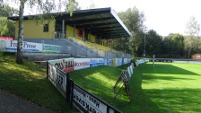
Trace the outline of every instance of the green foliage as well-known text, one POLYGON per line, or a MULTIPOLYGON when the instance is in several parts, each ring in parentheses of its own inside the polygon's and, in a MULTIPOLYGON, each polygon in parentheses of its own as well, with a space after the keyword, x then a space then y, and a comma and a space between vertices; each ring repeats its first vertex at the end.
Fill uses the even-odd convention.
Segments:
POLYGON ((8 5, 2 3, 1 5, 0 3, 0 17, 7 17, 12 16, 16 14, 18 14, 18 10, 13 8, 8 5))
POLYGON ((159 56, 162 51, 161 48, 162 43, 162 39, 161 36, 156 33, 157 32, 153 30, 149 30, 151 31, 148 31, 148 35, 146 37, 146 52, 148 56, 151 56, 155 54, 157 56, 159 56))
POLYGON ((191 54, 193 53, 190 53, 194 50, 198 50, 199 45, 198 41, 199 43, 199 39, 197 39, 200 31, 200 26, 197 21, 195 17, 191 17, 189 21, 186 26, 186 32, 188 36, 189 37, 186 37, 184 42, 185 44, 185 49, 187 52, 187 58, 190 58, 191 54))
POLYGON ((162 55, 161 55, 162 57, 175 58, 179 58, 184 57, 184 36, 183 36, 179 34, 169 34, 168 36, 163 39, 162 49, 163 51, 162 50, 162 55))
POLYGON ((59 112, 73 113, 76 111, 71 110, 68 103, 66 103, 65 98, 58 91, 49 81, 46 77, 46 68, 40 66, 34 63, 25 60, 22 66, 15 63, 15 61, 14 57, 4 56, 0 56, 0 88, 6 90, 7 90, 27 100, 39 105, 39 106, 43 107, 59 112))
POLYGON ((1 50, 0 53, 0 57, 3 56, 3 52, 1 50))
POLYGON ((15 22, 11 21, 12 20, 7 20, 7 18, 5 17, 0 17, 0 36, 9 36, 14 37, 15 33, 14 35, 15 31, 15 22))
POLYGON ((128 48, 130 48, 129 45, 129 38, 119 38, 115 39, 112 39, 111 47, 116 50, 121 51, 128 53, 131 53, 130 49, 128 48))
MULTIPOLYGON (((143 13, 139 11, 135 6, 134 8, 130 8, 124 12, 122 12, 118 13, 119 16, 123 22, 127 27, 131 33, 132 35, 132 36, 129 40, 128 44, 119 40, 120 41, 116 44, 119 45, 123 45, 124 49, 122 50, 126 50, 129 51, 130 54, 140 56, 138 55, 142 53, 137 53, 137 51, 140 51, 141 47, 139 47, 143 44, 143 40, 142 38, 144 35, 143 31, 144 29, 144 24, 143 24, 145 20, 144 15, 143 13)), ((116 47, 118 47, 117 45, 116 47)))

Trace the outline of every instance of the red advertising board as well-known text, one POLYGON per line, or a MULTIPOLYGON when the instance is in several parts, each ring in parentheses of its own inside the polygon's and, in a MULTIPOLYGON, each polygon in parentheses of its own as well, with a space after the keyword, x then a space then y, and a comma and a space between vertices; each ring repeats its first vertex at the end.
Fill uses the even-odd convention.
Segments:
POLYGON ((0 36, 0 39, 7 40, 13 40, 15 38, 11 37, 0 36))

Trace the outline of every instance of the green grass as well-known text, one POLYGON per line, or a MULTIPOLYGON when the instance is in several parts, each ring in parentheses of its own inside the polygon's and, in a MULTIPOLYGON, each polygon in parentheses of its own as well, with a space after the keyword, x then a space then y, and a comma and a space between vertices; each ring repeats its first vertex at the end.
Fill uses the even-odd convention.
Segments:
POLYGON ((135 73, 132 78, 130 86, 131 90, 132 101, 130 102, 126 94, 124 89, 123 88, 115 100, 113 97, 114 95, 112 90, 115 83, 118 78, 121 71, 121 70, 126 68, 127 66, 125 65, 117 68, 108 66, 102 66, 90 68, 87 69, 74 71, 70 73, 70 79, 71 77, 74 81, 76 83, 88 90, 90 92, 97 96, 103 100, 110 104, 124 113, 148 113, 152 112, 154 113, 159 112, 164 113, 169 111, 159 108, 146 96, 141 88, 141 82, 142 84, 141 75, 142 74, 139 70, 138 72, 138 68, 139 67, 135 68, 135 73))
POLYGON ((197 64, 188 64, 166 63, 156 63, 154 69, 151 63, 142 64, 134 69, 134 75, 133 75, 129 85, 131 90, 131 101, 133 102, 129 103, 128 98, 123 90, 119 94, 116 99, 112 99, 113 95, 112 89, 118 77, 121 70, 126 68, 126 66, 122 66, 117 68, 106 66, 97 67, 81 70, 75 71, 70 73, 71 77, 77 83, 82 86, 86 89, 112 105, 120 110, 125 113, 171 113, 169 112, 175 113, 179 112, 181 113, 185 112, 187 113, 191 112, 195 113, 201 111, 201 96, 200 98, 201 90, 201 86, 200 82, 201 78, 201 68, 200 70, 201 65, 197 64))
POLYGON ((155 68, 153 68, 151 63, 149 63, 145 65, 141 65, 139 68, 143 73, 142 80, 143 78, 142 84, 142 88, 146 94, 159 108, 166 109, 170 112, 175 113, 191 113, 189 112, 195 113, 199 113, 201 110, 201 95, 200 97, 201 91, 201 65, 199 64, 194 64, 172 63, 156 63, 155 68))
POLYGON ((3 56, 3 52, 0 51, 0 56, 3 56))
POLYGON ((24 64, 23 65, 19 65, 15 63, 15 59, 14 57, 6 56, 0 56, 0 88, 6 90, 7 90, 27 100, 37 104, 42 107, 43 107, 59 112, 64 112, 71 113, 76 112, 71 110, 65 99, 55 87, 50 83, 48 79, 46 79, 46 68, 40 66, 34 63, 24 60, 24 64))
MULTIPOLYGON (((151 62, 146 64, 142 64, 134 68, 134 74, 132 77, 129 85, 131 90, 131 103, 129 100, 123 88, 117 97, 118 98, 113 99, 113 87, 120 74, 121 70, 126 68, 128 66, 126 65, 117 68, 108 66, 102 66, 96 67, 80 70, 74 71, 70 73, 70 77, 78 84, 103 100, 110 104, 124 113, 166 113, 173 112, 171 113, 184 112, 188 113, 191 112, 195 113, 201 111, 201 86, 200 82, 201 78, 201 65, 197 64, 166 63, 155 63, 155 68, 153 68, 151 62)), ((0 56, 0 88, 5 90, 9 90, 10 92, 39 105, 40 106, 54 110, 69 113, 77 112, 71 110, 66 102, 64 98, 52 84, 46 78, 46 69, 35 64, 25 60, 24 65, 19 65, 15 63, 15 58, 6 56, 0 56)))

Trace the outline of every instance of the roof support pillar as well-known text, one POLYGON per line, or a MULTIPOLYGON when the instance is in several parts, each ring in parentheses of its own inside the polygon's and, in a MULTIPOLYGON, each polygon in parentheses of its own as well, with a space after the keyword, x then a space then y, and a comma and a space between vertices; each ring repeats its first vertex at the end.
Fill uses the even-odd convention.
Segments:
POLYGON ((75 39, 76 35, 76 31, 75 33, 76 27, 76 25, 74 25, 73 30, 73 36, 75 39))
POLYGON ((83 36, 82 35, 82 40, 85 41, 85 29, 83 28, 82 32, 83 36))
POLYGON ((65 38, 65 20, 62 20, 62 38, 65 38))

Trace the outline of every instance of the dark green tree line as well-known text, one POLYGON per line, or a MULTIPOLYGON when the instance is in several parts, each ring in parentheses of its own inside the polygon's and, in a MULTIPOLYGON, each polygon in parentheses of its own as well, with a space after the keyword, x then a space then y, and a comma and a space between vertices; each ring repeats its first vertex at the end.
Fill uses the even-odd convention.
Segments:
POLYGON ((141 12, 135 7, 134 8, 130 8, 123 12, 118 13, 119 16, 123 22, 127 27, 130 32, 131 32, 132 36, 129 38, 122 37, 122 39, 114 39, 115 42, 116 40, 116 45, 113 46, 114 49, 119 49, 123 51, 125 51, 133 55, 137 55, 137 51, 138 53, 139 49, 141 49, 140 47, 143 42, 143 38, 142 38, 144 35, 143 31, 145 27, 144 27, 143 23, 145 19, 144 14, 141 12), (117 46, 120 45, 122 46, 117 46))
POLYGON ((3 2, 1 2, 0 7, 0 36, 7 36, 14 37, 15 29, 15 22, 10 20, 7 20, 7 17, 12 16, 17 14, 18 12, 17 10, 11 7, 6 4, 3 4, 3 2))

